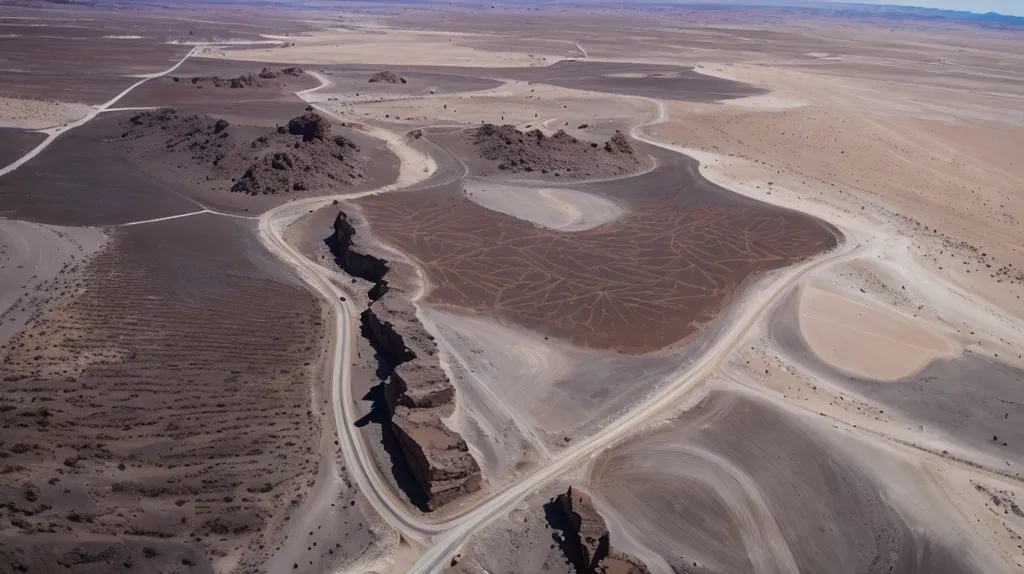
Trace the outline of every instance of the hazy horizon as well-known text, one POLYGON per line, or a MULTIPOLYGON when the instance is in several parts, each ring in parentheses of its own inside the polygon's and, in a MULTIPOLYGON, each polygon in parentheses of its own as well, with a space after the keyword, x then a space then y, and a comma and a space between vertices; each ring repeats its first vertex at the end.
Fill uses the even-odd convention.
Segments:
POLYGON ((919 0, 915 2, 907 2, 903 3, 891 0, 831 0, 822 0, 827 3, 849 3, 879 5, 902 5, 906 6, 967 11, 977 13, 994 12, 1005 15, 1024 16, 1024 0, 919 0))

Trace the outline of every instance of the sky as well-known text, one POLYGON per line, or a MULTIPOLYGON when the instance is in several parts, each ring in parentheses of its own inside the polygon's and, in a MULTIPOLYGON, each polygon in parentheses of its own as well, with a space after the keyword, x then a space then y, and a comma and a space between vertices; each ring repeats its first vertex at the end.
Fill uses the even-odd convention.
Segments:
POLYGON ((858 3, 869 4, 900 4, 944 9, 963 10, 982 13, 989 12, 995 12, 1008 15, 1024 16, 1024 0, 902 0, 852 0, 858 3))

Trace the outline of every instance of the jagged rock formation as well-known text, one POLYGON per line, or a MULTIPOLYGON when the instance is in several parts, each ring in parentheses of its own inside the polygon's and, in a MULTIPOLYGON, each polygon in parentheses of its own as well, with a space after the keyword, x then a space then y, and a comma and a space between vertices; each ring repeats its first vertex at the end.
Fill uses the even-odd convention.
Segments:
POLYGON ((331 136, 331 123, 314 112, 309 112, 264 135, 243 137, 241 133, 252 133, 252 128, 237 130, 226 120, 197 115, 181 116, 175 109, 162 109, 133 115, 126 123, 121 139, 138 140, 144 154, 148 152, 162 160, 206 175, 208 181, 230 181, 231 191, 255 195, 328 188, 354 183, 363 177, 362 171, 368 160, 360 155, 359 147, 352 141, 340 135, 331 136))
POLYGON ((258 75, 259 78, 266 79, 275 79, 281 77, 282 75, 293 76, 302 76, 306 72, 300 67, 290 67, 277 70, 273 70, 269 68, 264 67, 258 75))
POLYGON ((463 439, 444 425, 442 419, 450 414, 454 406, 454 388, 437 361, 437 345, 415 317, 415 309, 407 300, 390 295, 385 275, 391 270, 387 261, 357 249, 354 243, 355 230, 347 214, 340 212, 335 220, 333 234, 327 240, 337 263, 349 274, 374 283, 369 292, 370 303, 361 314, 361 332, 376 350, 379 363, 378 373, 383 379, 383 393, 391 428, 400 447, 402 456, 423 495, 426 509, 433 510, 463 495, 479 489, 481 477, 479 468, 463 439))
POLYGON ((352 247, 355 230, 345 213, 341 211, 336 217, 334 225, 334 233, 328 238, 327 243, 332 252, 335 256, 337 264, 350 275, 370 282, 375 284, 368 294, 372 302, 381 298, 388 290, 387 282, 384 277, 390 269, 387 262, 383 259, 362 253, 352 247))
POLYGON ((315 139, 324 140, 330 137, 330 124, 325 118, 314 112, 308 112, 302 116, 291 119, 287 125, 288 132, 293 135, 301 135, 304 141, 311 141, 315 139))
POLYGON ((407 80, 390 71, 382 71, 371 76, 367 82, 371 83, 407 84, 407 80))
MULTIPOLYGON (((217 88, 227 87, 236 89, 264 87, 264 83, 258 80, 272 80, 287 76, 298 77, 304 75, 305 71, 300 67, 295 66, 276 70, 265 67, 257 74, 245 73, 233 78, 224 78, 217 76, 196 76, 191 78, 190 82, 197 87, 207 85, 217 88)), ((182 78, 172 77, 172 82, 180 82, 182 78)))
POLYGON ((498 169, 511 173, 531 172, 569 178, 598 177, 612 177, 636 171, 644 165, 645 160, 635 152, 627 137, 619 131, 602 146, 597 143, 580 140, 561 130, 549 137, 537 129, 525 133, 510 125, 497 126, 492 124, 485 124, 468 132, 468 139, 481 158, 496 162, 498 169))
POLYGON ((612 571, 631 574, 645 574, 650 571, 633 557, 613 551, 610 542, 610 537, 605 521, 597 511, 588 495, 570 486, 565 493, 559 494, 545 506, 545 514, 551 527, 561 532, 560 536, 556 536, 556 540, 569 563, 573 566, 577 574, 604 574, 612 571))
POLYGON ((246 73, 234 78, 222 78, 218 76, 196 76, 191 79, 191 83, 195 85, 201 85, 208 84, 214 87, 229 87, 234 89, 258 87, 262 85, 258 82, 257 77, 250 73, 246 73))

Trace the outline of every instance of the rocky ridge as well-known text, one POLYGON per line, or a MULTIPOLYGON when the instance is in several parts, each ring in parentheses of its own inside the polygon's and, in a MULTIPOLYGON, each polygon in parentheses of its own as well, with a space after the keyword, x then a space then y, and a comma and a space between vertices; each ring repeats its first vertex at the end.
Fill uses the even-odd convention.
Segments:
POLYGON ((467 132, 467 138, 481 158, 497 162, 497 169, 511 173, 528 173, 551 174, 556 177, 581 178, 612 177, 629 173, 642 167, 645 161, 633 148, 628 138, 619 131, 603 144, 580 140, 561 130, 550 136, 537 129, 526 132, 521 131, 511 125, 485 124, 467 132))
POLYGON ((166 162, 173 159, 181 168, 205 174, 206 182, 219 182, 234 191, 251 195, 274 194, 350 185, 362 178, 367 159, 361 156, 359 146, 344 136, 331 136, 331 124, 317 113, 310 111, 269 132, 254 138, 248 136, 253 129, 234 129, 228 121, 200 115, 181 115, 174 109, 167 108, 136 114, 123 124, 122 141, 133 141, 141 149, 143 156, 166 162))
POLYGON ((406 79, 390 71, 383 71, 374 74, 369 78, 368 83, 406 84, 407 83, 406 79))
POLYGON ((545 506, 545 512, 550 526, 562 533, 555 538, 567 560, 573 567, 577 574, 606 574, 612 572, 626 574, 646 574, 650 571, 638 560, 625 554, 613 551, 610 541, 610 535, 605 522, 594 506, 588 495, 569 486, 566 492, 558 495, 545 506))
MULTIPOLYGON (((266 80, 277 79, 283 76, 299 77, 306 73, 301 67, 289 67, 276 70, 265 68, 257 74, 245 73, 233 78, 223 78, 219 76, 195 76, 189 79, 189 82, 198 88, 207 85, 217 88, 227 87, 234 89, 238 89, 264 87, 264 83, 258 81, 261 79, 266 80)), ((172 82, 182 82, 182 78, 174 76, 172 82)))
POLYGON ((375 349, 379 361, 378 374, 383 380, 383 394, 392 429, 401 448, 401 453, 423 496, 427 510, 433 510, 457 498, 480 489, 481 473, 463 438, 443 424, 442 419, 450 415, 454 407, 454 388, 437 361, 437 345, 416 318, 413 305, 398 295, 392 296, 385 276, 391 270, 387 261, 361 251, 354 244, 355 229, 346 213, 341 211, 335 219, 334 232, 327 242, 338 264, 349 274, 374 284, 368 293, 369 305, 360 315, 361 333, 375 349))

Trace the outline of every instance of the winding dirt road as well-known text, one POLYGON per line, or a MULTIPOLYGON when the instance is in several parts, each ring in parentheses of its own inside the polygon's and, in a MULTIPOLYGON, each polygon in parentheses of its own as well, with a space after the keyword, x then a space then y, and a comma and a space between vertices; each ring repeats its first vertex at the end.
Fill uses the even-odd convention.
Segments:
MULTIPOLYGON (((401 161, 402 167, 397 182, 379 189, 357 194, 320 197, 292 201, 264 213, 259 220, 259 239, 270 251, 296 271, 297 275, 328 302, 334 317, 334 344, 330 359, 332 409, 336 431, 348 472, 376 511, 406 539, 428 548, 408 572, 421 573, 441 571, 476 531, 508 513, 516 505, 549 482, 630 435, 670 408, 678 408, 693 388, 716 370, 734 347, 791 286, 811 270, 853 257, 861 245, 848 240, 831 252, 772 275, 761 284, 761 288, 730 313, 731 323, 723 328, 714 345, 659 390, 638 402, 629 412, 594 435, 557 453, 549 464, 520 479, 471 510, 442 522, 428 522, 408 510, 404 501, 397 500, 383 478, 354 423, 359 418, 352 390, 351 370, 358 310, 353 307, 351 295, 334 283, 332 271, 314 263, 285 241, 283 231, 297 219, 338 199, 349 199, 404 189, 429 179, 437 168, 433 160, 405 143, 402 137, 382 129, 369 127, 364 130, 370 135, 384 140, 401 161)), ((145 82, 173 72, 195 52, 198 46, 168 70, 148 75, 74 123, 47 131, 48 137, 34 149, 0 171, 0 176, 15 170, 39 154, 62 133, 87 123, 145 82)), ((667 120, 664 104, 649 99, 655 105, 656 117, 632 129, 634 138, 662 148, 682 153, 682 149, 653 140, 642 133, 642 129, 667 120)), ((330 83, 326 77, 313 72, 322 85, 296 94, 327 115, 334 115, 316 104, 316 92, 330 83)), ((181 217, 207 212, 203 210, 171 217, 181 217)))
MULTIPOLYGON (((755 296, 741 303, 731 323, 704 354, 657 392, 645 398, 622 417, 593 436, 562 451, 546 466, 524 477, 470 511, 443 522, 429 523, 408 512, 404 503, 395 499, 379 472, 354 424, 357 418, 351 383, 351 357, 353 353, 356 309, 352 308, 351 296, 331 281, 331 272, 308 260, 283 240, 284 228, 300 217, 337 199, 349 199, 401 189, 428 178, 430 174, 422 171, 384 188, 356 194, 298 200, 269 211, 260 219, 260 237, 268 248, 297 271, 300 277, 328 301, 335 317, 335 342, 332 360, 332 399, 335 423, 347 466, 362 491, 382 517, 408 539, 429 547, 408 572, 417 573, 437 572, 443 569, 474 533, 505 514, 529 495, 572 468, 629 436, 669 408, 676 408, 692 389, 717 369, 733 348, 793 284, 812 270, 853 257, 860 244, 845 242, 833 251, 773 275, 755 296)), ((657 110, 654 118, 633 128, 633 137, 662 148, 682 153, 679 148, 646 137, 641 129, 666 121, 668 113, 661 102, 649 100, 657 110)), ((390 134, 389 145, 403 160, 403 171, 410 171, 407 159, 412 150, 397 136, 390 134)), ((315 106, 311 95, 328 84, 330 80, 319 74, 314 74, 322 85, 297 94, 315 106)), ((386 136, 385 130, 374 129, 371 135, 386 136)), ((316 106, 321 112, 334 116, 329 111, 316 106)))

